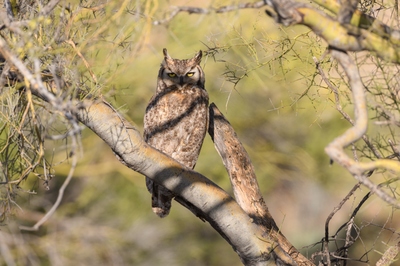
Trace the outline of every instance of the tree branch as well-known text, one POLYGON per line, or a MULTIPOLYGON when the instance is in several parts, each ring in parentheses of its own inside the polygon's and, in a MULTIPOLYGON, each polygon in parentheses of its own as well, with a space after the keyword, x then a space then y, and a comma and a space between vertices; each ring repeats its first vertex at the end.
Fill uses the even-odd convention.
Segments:
POLYGON ((376 19, 363 13, 356 9, 358 0, 342 0, 342 5, 332 0, 314 0, 314 2, 326 8, 335 14, 337 18, 332 17, 310 5, 292 0, 265 0, 252 3, 244 3, 233 6, 225 6, 218 8, 203 8, 184 6, 175 7, 165 19, 153 21, 154 25, 166 24, 180 13, 185 12, 192 14, 208 14, 212 12, 219 13, 230 12, 236 10, 250 8, 258 9, 264 6, 269 6, 274 12, 267 8, 266 13, 274 18, 277 22, 287 26, 294 24, 301 24, 307 26, 315 33, 326 41, 329 46, 342 50, 351 51, 362 51, 366 50, 375 53, 381 58, 388 61, 400 63, 400 31, 393 29, 376 19))
POLYGON ((98 101, 85 104, 86 107, 82 109, 76 114, 79 120, 94 132, 108 144, 121 162, 128 167, 152 179, 193 205, 202 218, 206 220, 230 243, 245 265, 264 265, 268 262, 273 264, 281 252, 279 245, 267 237, 262 235, 261 230, 251 222, 248 216, 228 194, 207 178, 187 168, 145 143, 136 127, 128 122, 116 112, 114 108, 104 101, 98 101))
MULTIPOLYGON (((334 93, 336 109, 352 126, 354 126, 354 122, 353 120, 343 109, 340 102, 339 92, 338 88, 334 85, 332 83, 328 78, 322 68, 317 58, 313 57, 313 59, 315 63, 319 73, 322 79, 327 85, 330 90, 334 93)), ((381 159, 382 159, 382 156, 375 146, 370 142, 368 137, 365 133, 362 137, 362 138, 370 150, 372 151, 376 158, 381 159)))
POLYGON ((213 12, 218 13, 224 13, 233 11, 241 9, 257 9, 261 7, 266 5, 264 1, 257 1, 259 2, 249 3, 241 3, 237 5, 233 6, 224 6, 217 8, 202 8, 186 6, 180 6, 174 7, 174 8, 166 18, 161 20, 157 20, 153 22, 154 25, 158 25, 165 24, 169 22, 176 16, 180 13, 185 12, 189 14, 208 14, 213 12))
MULTIPOLYGON (((210 106, 210 120, 209 133, 229 175, 235 198, 240 207, 244 210, 263 231, 265 235, 269 236, 280 245, 285 252, 290 255, 293 260, 300 265, 313 265, 311 262, 296 250, 280 231, 269 211, 260 191, 254 169, 247 152, 238 138, 233 128, 213 102, 210 106)), ((291 263, 289 260, 285 263, 291 263)))
POLYGON ((210 120, 209 133, 229 175, 235 198, 240 207, 253 219, 256 224, 261 225, 267 230, 273 229, 277 230, 278 228, 267 207, 260 191, 255 173, 254 168, 246 151, 237 136, 234 130, 230 124, 216 106, 213 102, 210 106, 210 120))
POLYGON ((326 41, 330 47, 334 47, 340 50, 353 51, 360 51, 367 50, 375 53, 380 57, 388 61, 396 62, 400 63, 400 31, 393 29, 376 19, 363 13, 356 9, 357 0, 343 0, 344 4, 340 5, 336 1, 330 0, 313 0, 318 4, 326 8, 338 16, 338 18, 334 18, 318 10, 314 7, 307 4, 290 0, 266 0, 253 3, 245 3, 234 6, 225 6, 218 8, 203 8, 183 6, 175 7, 168 17, 162 20, 157 20, 152 23, 158 25, 167 23, 172 20, 175 16, 182 12, 186 12, 190 14, 208 14, 212 12, 218 13, 229 12, 240 9, 251 8, 260 8, 264 6, 269 6, 274 12, 267 10, 267 14, 272 16, 277 22, 288 26, 294 24, 301 24, 307 26, 326 41))
POLYGON ((357 162, 353 160, 344 152, 344 148, 361 138, 365 133, 367 129, 368 119, 365 92, 357 67, 347 53, 335 50, 333 50, 332 55, 340 64, 348 76, 353 98, 355 109, 355 120, 354 125, 345 132, 330 143, 325 149, 330 158, 345 168, 359 181, 382 199, 397 208, 400 208, 400 203, 394 198, 390 196, 366 177, 363 173, 380 168, 389 169, 400 173, 400 163, 396 161, 385 159, 381 159, 371 162, 357 162))
MULTIPOLYGON (((56 211, 61 203, 62 200, 64 196, 64 193, 70 182, 73 176, 77 163, 78 159, 76 154, 72 151, 72 164, 67 177, 60 188, 59 189, 58 195, 56 201, 47 213, 38 221, 32 226, 22 226, 18 227, 22 230, 29 231, 37 231, 56 211)), ((72 143, 73 149, 74 151, 77 147, 76 138, 75 135, 72 139, 72 143)))
MULTIPOLYGON (((390 41, 397 45, 400 43, 400 31, 392 28, 386 25, 382 22, 375 18, 360 11, 360 10, 356 9, 353 13, 351 19, 348 23, 356 27, 362 28, 378 34, 379 35, 390 39, 390 41)), ((334 0, 313 0, 313 2, 330 11, 334 14, 339 16, 341 10, 341 6, 338 1, 334 0)))
MULTIPOLYGON (((289 0, 265 0, 271 6, 278 15, 275 17, 278 22, 285 25, 300 24, 307 26, 326 41, 331 46, 339 50, 352 51, 360 51, 367 50, 375 53, 380 57, 388 61, 396 62, 400 62, 399 36, 399 32, 392 30, 388 27, 374 19, 367 16, 362 16, 361 13, 357 13, 360 19, 358 23, 352 19, 353 24, 343 24, 335 18, 331 17, 324 13, 309 5, 289 0), (375 31, 370 30, 373 25, 375 31)), ((339 16, 340 13, 340 6, 331 4, 339 16)), ((323 0, 318 2, 324 4, 323 0)))
POLYGON ((396 245, 392 246, 391 245, 383 255, 380 260, 375 264, 378 266, 388 266, 395 262, 398 255, 400 251, 400 243, 399 241, 396 245))
POLYGON ((40 12, 40 15, 45 16, 49 14, 58 4, 61 1, 59 0, 52 0, 48 2, 47 5, 42 8, 40 12))

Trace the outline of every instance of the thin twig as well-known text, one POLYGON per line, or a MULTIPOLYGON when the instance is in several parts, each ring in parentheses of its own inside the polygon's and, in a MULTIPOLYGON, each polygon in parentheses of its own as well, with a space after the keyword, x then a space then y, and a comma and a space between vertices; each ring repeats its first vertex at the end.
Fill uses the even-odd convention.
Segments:
POLYGON ((40 10, 40 15, 45 16, 49 14, 58 4, 61 1, 59 0, 51 0, 44 8, 42 8, 41 12, 40 10))
POLYGON ((7 15, 11 22, 14 18, 14 13, 13 15, 12 5, 10 1, 9 0, 5 0, 4 3, 6 10, 7 15))
POLYGON ((89 72, 91 76, 95 82, 96 83, 98 83, 97 79, 94 73, 91 69, 91 67, 90 65, 78 48, 76 47, 75 43, 71 40, 67 40, 66 43, 67 43, 72 46, 72 47, 75 51, 77 54, 82 60, 89 72))
POLYGON ((59 100, 43 86, 40 86, 39 82, 36 80, 34 76, 20 59, 12 53, 5 41, 1 38, 0 39, 0 52, 4 57, 7 61, 11 62, 19 71, 24 77, 28 83, 27 85, 28 89, 32 88, 39 91, 38 92, 44 99, 55 107, 59 107, 60 105, 59 100))
POLYGON ((22 30, 21 30, 19 26, 28 24, 24 21, 12 21, 9 17, 7 13, 3 11, 0 11, 0 20, 5 24, 1 24, 0 26, 0 30, 7 28, 11 31, 19 35, 21 35, 25 32, 22 30))
POLYGON ((349 199, 355 192, 360 186, 361 184, 360 182, 356 184, 342 200, 331 212, 326 220, 325 225, 325 242, 328 243, 329 241, 329 224, 334 215, 339 211, 342 207, 349 199))
POLYGON ((399 147, 396 147, 392 140, 389 139, 388 142, 390 145, 392 149, 394 157, 395 156, 399 161, 400 159, 400 152, 398 148, 399 147))
MULTIPOLYGON (((352 235, 352 231, 354 224, 354 217, 352 217, 347 224, 346 234, 343 253, 344 253, 343 257, 348 258, 349 248, 355 243, 354 239, 352 235)), ((348 261, 344 260, 344 266, 348 263, 345 263, 348 261)))
MULTIPOLYGON (((353 126, 354 126, 354 122, 352 118, 344 111, 340 102, 340 97, 339 90, 328 78, 323 70, 319 61, 316 57, 312 57, 315 63, 319 73, 320 74, 322 79, 327 85, 330 90, 334 93, 336 110, 353 126)), ((369 140, 368 136, 365 133, 362 137, 363 140, 377 158, 381 159, 382 157, 378 150, 376 148, 369 140)))
POLYGON ((174 7, 174 8, 166 18, 161 20, 157 20, 153 22, 153 25, 157 25, 166 24, 172 20, 177 15, 182 12, 186 12, 189 14, 200 14, 219 13, 223 13, 235 11, 241 9, 257 9, 263 6, 264 6, 268 5, 263 1, 257 1, 259 2, 251 3, 243 3, 233 6, 224 6, 217 8, 204 8, 185 6, 180 6, 174 7))
POLYGON ((324 248, 324 253, 322 254, 326 257, 326 261, 328 262, 328 265, 330 265, 330 261, 329 242, 329 226, 330 222, 333 217, 342 207, 349 199, 355 192, 360 186, 361 184, 359 181, 349 192, 342 200, 333 210, 329 215, 325 223, 325 236, 323 244, 324 248))
POLYGON ((75 150, 77 149, 77 145, 76 136, 72 137, 72 163, 67 177, 62 185, 59 190, 58 196, 56 201, 49 211, 34 225, 32 227, 22 226, 18 227, 22 230, 29 231, 37 231, 40 227, 42 225, 53 215, 58 208, 63 198, 65 190, 69 184, 73 176, 77 163, 77 156, 75 150))

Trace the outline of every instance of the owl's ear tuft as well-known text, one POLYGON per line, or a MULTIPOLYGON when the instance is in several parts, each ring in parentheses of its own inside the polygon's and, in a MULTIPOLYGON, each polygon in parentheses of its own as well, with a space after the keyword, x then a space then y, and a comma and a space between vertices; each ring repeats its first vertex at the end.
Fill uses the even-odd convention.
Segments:
POLYGON ((192 61, 193 60, 198 64, 200 64, 202 57, 202 52, 200 49, 198 53, 195 53, 197 54, 193 57, 192 61))
POLYGON ((164 58, 164 62, 163 60, 162 65, 167 65, 172 63, 173 62, 173 58, 169 55, 166 48, 164 48, 163 50, 164 58))
POLYGON ((170 55, 168 53, 166 48, 163 49, 164 58, 167 60, 167 59, 170 60, 172 59, 170 55))

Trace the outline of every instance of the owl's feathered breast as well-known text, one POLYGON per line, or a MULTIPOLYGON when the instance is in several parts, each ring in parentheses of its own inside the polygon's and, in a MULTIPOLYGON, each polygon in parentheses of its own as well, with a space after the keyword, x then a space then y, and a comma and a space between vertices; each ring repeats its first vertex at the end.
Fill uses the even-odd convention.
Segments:
POLYGON ((203 89, 192 85, 191 88, 178 89, 174 87, 169 88, 153 96, 146 110, 144 121, 144 137, 146 142, 155 148, 165 153, 186 166, 193 168, 196 163, 202 144, 208 128, 208 93, 203 89))

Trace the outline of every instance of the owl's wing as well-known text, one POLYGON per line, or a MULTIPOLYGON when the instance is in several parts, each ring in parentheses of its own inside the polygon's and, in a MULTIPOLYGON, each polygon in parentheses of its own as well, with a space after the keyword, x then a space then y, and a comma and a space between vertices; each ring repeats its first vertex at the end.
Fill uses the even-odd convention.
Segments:
MULTIPOLYGON (((146 142, 155 148, 170 156, 187 167, 192 168, 195 166, 208 126, 208 96, 206 91, 202 89, 196 89, 189 94, 185 94, 178 91, 172 91, 153 97, 150 102, 146 110, 144 121, 144 137, 146 142)), ((152 195, 152 203, 153 211, 161 217, 168 215, 173 195, 163 187, 156 184, 148 178, 146 180, 147 187, 152 195)))
POLYGON ((202 89, 198 89, 189 94, 184 94, 177 91, 172 91, 163 95, 162 97, 153 97, 146 110, 144 122, 144 137, 146 142, 155 148, 163 152, 189 168, 193 168, 197 160, 205 136, 208 128, 208 96, 206 91, 202 89))

